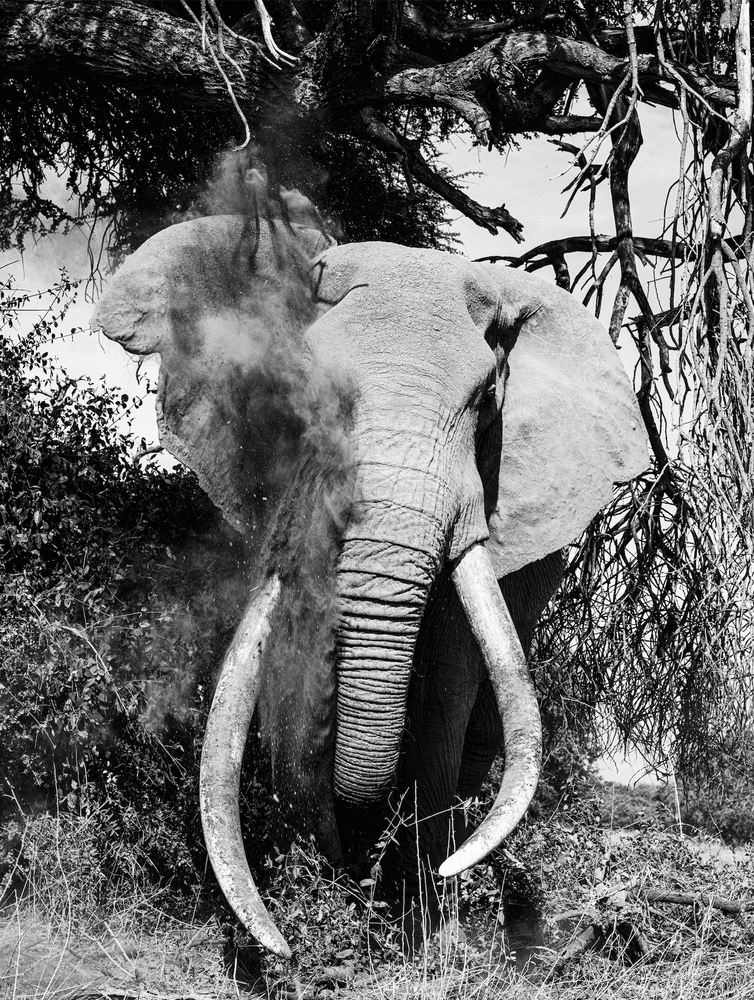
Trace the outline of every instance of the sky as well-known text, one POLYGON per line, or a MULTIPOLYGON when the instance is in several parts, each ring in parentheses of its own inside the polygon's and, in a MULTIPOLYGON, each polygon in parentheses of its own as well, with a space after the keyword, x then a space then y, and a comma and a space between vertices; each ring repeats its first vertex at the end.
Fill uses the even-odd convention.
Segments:
MULTIPOLYGON (((520 140, 520 148, 505 155, 480 149, 470 150, 459 141, 455 149, 449 144, 444 151, 443 160, 455 172, 482 171, 482 176, 467 178, 467 193, 477 201, 494 206, 504 203, 510 212, 525 225, 525 242, 518 247, 508 234, 492 235, 466 219, 460 219, 452 226, 461 236, 465 250, 471 258, 492 254, 521 253, 546 241, 570 235, 588 233, 587 193, 578 195, 565 218, 560 218, 568 198, 561 191, 574 176, 572 169, 564 174, 574 157, 561 151, 546 137, 520 140)), ((663 218, 665 195, 678 173, 680 148, 668 110, 641 105, 640 112, 644 141, 631 172, 630 188, 636 235, 658 235, 659 222, 663 218)), ((614 226, 607 188, 605 183, 598 188, 595 217, 596 232, 614 236, 614 226)), ((569 144, 580 147, 588 137, 584 135, 563 137, 569 144)), ((605 156, 599 154, 595 162, 602 163, 605 156)))
MULTIPOLYGON (((519 254, 552 238, 588 234, 587 193, 578 195, 565 218, 560 218, 568 197, 561 192, 575 174, 567 169, 573 158, 542 136, 520 140, 519 147, 504 155, 494 151, 471 149, 459 139, 444 146, 440 161, 456 174, 465 174, 466 191, 476 200, 491 207, 505 203, 511 213, 524 224, 525 241, 518 246, 508 234, 491 235, 463 217, 452 217, 451 229, 459 234, 464 253, 472 259, 491 254, 519 254)), ((55 352, 70 375, 87 375, 97 382, 102 378, 131 395, 144 395, 144 383, 137 380, 137 362, 120 347, 87 329, 97 290, 84 284, 91 270, 86 233, 75 230, 67 235, 53 235, 26 249, 22 260, 16 251, 0 254, 0 275, 14 274, 18 286, 33 291, 51 286, 59 277, 60 267, 65 267, 70 277, 84 279, 75 304, 65 319, 66 335, 54 345, 55 352)), ((631 195, 635 235, 660 236, 667 193, 677 176, 680 148, 668 110, 642 106, 640 112, 645 140, 631 174, 631 195)), ((153 397, 134 414, 133 431, 149 445, 158 443, 153 397)), ((614 227, 606 182, 597 191, 596 232, 613 236, 614 227)), ((600 769, 606 778, 628 781, 641 771, 641 761, 632 757, 614 764, 605 761, 600 769)), ((156 382, 158 361, 155 357, 143 363, 140 371, 156 382)), ((64 181, 51 178, 48 196, 65 197, 64 181)), ((635 361, 628 350, 620 352, 629 375, 635 361)), ((572 277, 580 266, 574 254, 569 260, 572 277)), ((566 140, 579 147, 586 137, 573 135, 566 140)), ((552 281, 552 271, 547 267, 538 274, 552 281)), ((613 301, 607 290, 606 303, 613 301)))

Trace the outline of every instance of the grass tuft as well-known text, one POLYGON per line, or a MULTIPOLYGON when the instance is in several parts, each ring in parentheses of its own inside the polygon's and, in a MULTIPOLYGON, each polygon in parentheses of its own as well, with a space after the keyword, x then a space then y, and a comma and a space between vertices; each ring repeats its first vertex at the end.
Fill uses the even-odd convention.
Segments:
POLYGON ((104 805, 82 815, 36 816, 20 831, 14 864, 3 882, 4 906, 0 913, 0 996, 16 1000, 43 1000, 111 996, 126 1000, 238 997, 239 991, 284 999, 355 997, 365 1000, 468 1000, 490 996, 568 1000, 723 996, 728 1000, 749 999, 754 975, 754 913, 726 914, 712 904, 712 896, 736 900, 754 897, 754 863, 748 850, 726 851, 719 843, 689 838, 652 823, 629 830, 604 825, 593 807, 571 816, 559 812, 524 824, 495 856, 454 880, 442 902, 443 924, 409 960, 401 951, 400 934, 380 897, 379 869, 359 884, 336 874, 309 844, 296 844, 287 854, 269 859, 268 908, 295 952, 290 963, 265 954, 198 890, 194 899, 154 880, 148 841, 122 843, 104 805), (659 902, 649 894, 661 890, 696 896, 696 906, 659 902), (592 935, 586 947, 579 946, 586 931, 592 935))

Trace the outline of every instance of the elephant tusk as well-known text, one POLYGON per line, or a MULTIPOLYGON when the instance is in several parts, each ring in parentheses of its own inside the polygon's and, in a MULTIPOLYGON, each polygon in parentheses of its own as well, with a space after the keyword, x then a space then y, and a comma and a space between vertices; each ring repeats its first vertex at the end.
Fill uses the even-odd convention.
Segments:
POLYGON ((463 845, 440 866, 439 874, 444 877, 456 875, 483 859, 507 837, 526 812, 538 784, 542 752, 541 723, 537 701, 523 651, 488 555, 482 544, 475 544, 461 557, 452 573, 453 582, 485 662, 494 689, 503 727, 505 746, 505 772, 496 800, 482 823, 463 845))
POLYGON ((281 587, 279 578, 275 575, 251 599, 224 659, 206 727, 200 767, 200 810, 208 855, 219 884, 237 917, 263 946, 278 955, 290 958, 291 950, 267 912, 249 869, 242 838, 239 808, 239 794, 242 759, 249 728, 260 687, 262 654, 271 629, 270 618, 279 600, 281 587))

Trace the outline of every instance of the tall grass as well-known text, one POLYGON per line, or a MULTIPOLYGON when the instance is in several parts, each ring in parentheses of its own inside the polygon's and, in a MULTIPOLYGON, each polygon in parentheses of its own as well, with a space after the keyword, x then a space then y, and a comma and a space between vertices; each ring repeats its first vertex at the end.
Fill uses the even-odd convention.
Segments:
POLYGON ((629 838, 598 826, 555 819, 528 824, 512 838, 504 853, 456 882, 442 900, 444 923, 410 959, 401 952, 397 928, 384 917, 378 877, 357 884, 340 877, 306 844, 270 860, 276 868, 268 890, 270 909, 295 950, 291 963, 264 955, 226 919, 206 910, 199 895, 180 917, 166 915, 164 906, 170 887, 155 891, 147 851, 132 845, 126 850, 112 837, 105 809, 83 816, 41 816, 26 823, 13 875, 5 880, 5 907, 0 913, 0 995, 17 1000, 113 995, 121 997, 232 997, 243 988, 265 996, 306 998, 352 996, 365 1000, 504 997, 579 1000, 585 998, 723 997, 733 1000, 753 995, 752 916, 735 921, 708 907, 648 906, 640 894, 618 899, 619 913, 606 890, 629 884, 700 891, 706 889, 735 898, 752 892, 754 869, 750 856, 725 865, 693 850, 684 838, 651 828, 629 838), (518 892, 526 878, 540 897, 538 936, 521 945, 521 932, 505 903, 516 880, 518 892), (607 929, 598 947, 562 964, 556 959, 598 913, 607 929), (639 961, 617 929, 621 920, 631 920, 650 945, 639 961))

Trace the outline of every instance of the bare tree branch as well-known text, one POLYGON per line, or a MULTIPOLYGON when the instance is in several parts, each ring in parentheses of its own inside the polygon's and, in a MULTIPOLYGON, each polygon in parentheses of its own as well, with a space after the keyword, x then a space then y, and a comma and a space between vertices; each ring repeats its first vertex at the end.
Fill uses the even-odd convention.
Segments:
POLYGON ((584 77, 592 73, 611 79, 623 62, 604 53, 597 47, 540 33, 522 32, 498 39, 452 62, 430 67, 402 69, 385 80, 384 98, 392 102, 448 107, 464 119, 481 142, 499 141, 508 133, 543 129, 545 121, 549 132, 593 130, 600 126, 592 116, 555 116, 553 112, 573 76, 584 77), (521 81, 525 74, 538 70, 548 70, 546 80, 540 77, 534 87, 522 88, 521 81), (576 72, 576 59, 583 60, 576 72))
POLYGON ((670 83, 674 89, 682 81, 704 99, 722 106, 732 106, 735 100, 734 92, 709 80, 697 70, 675 66, 667 57, 661 62, 655 54, 638 54, 635 43, 629 45, 629 59, 619 58, 588 42, 537 32, 513 32, 496 39, 454 61, 433 66, 403 68, 389 76, 384 85, 384 99, 393 102, 446 107, 465 119, 480 142, 499 141, 507 134, 531 130, 557 132, 596 130, 600 125, 591 117, 553 116, 552 112, 565 91, 568 81, 575 79, 607 85, 614 89, 629 71, 639 97, 678 108, 678 99, 671 90, 661 90, 660 83, 670 83), (543 85, 543 75, 530 88, 522 87, 520 81, 533 71, 547 72, 547 86, 543 85))
POLYGON ((429 166, 415 146, 406 142, 400 142, 387 126, 369 111, 365 110, 351 124, 352 134, 366 138, 379 148, 400 158, 410 173, 431 189, 439 194, 452 205, 479 225, 494 234, 501 228, 510 234, 519 243, 523 237, 523 225, 508 212, 504 204, 494 209, 479 204, 429 166))
POLYGON ((716 909, 728 915, 734 916, 754 911, 754 899, 731 900, 706 892, 694 893, 647 889, 643 887, 635 890, 636 894, 644 898, 650 903, 663 903, 716 909))
MULTIPOLYGON (((620 238, 599 234, 593 237, 588 235, 571 236, 545 242, 519 256, 505 255, 490 255, 478 258, 477 262, 492 262, 504 261, 512 267, 525 266, 527 271, 535 271, 548 266, 553 255, 576 253, 589 253, 593 250, 603 253, 616 251, 620 238)), ((698 248, 683 241, 672 242, 664 239, 634 236, 633 241, 635 249, 644 255, 683 261, 698 259, 698 248)), ((730 255, 730 259, 745 259, 747 255, 745 246, 741 246, 741 241, 731 237, 723 240, 724 251, 730 255)))

